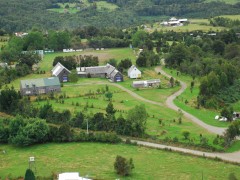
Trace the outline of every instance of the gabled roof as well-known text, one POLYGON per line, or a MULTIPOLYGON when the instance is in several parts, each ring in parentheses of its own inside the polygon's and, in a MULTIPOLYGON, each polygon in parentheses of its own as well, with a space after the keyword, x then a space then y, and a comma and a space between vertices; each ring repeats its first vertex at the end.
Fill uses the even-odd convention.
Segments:
POLYGON ((106 67, 107 68, 106 72, 108 76, 115 70, 115 67, 109 64, 107 64, 106 67))
POLYGON ((119 73, 122 74, 117 70, 116 69, 113 71, 112 72, 110 75, 111 78, 115 77, 115 75, 119 73))
POLYGON ((132 72, 134 69, 139 70, 137 71, 142 72, 134 65, 132 65, 128 70, 128 74, 132 72))
POLYGON ((52 71, 52 75, 57 76, 61 73, 59 72, 62 72, 63 69, 64 71, 64 69, 70 73, 71 73, 68 69, 63 66, 59 61, 55 66, 51 71, 52 71))
POLYGON ((33 79, 21 80, 20 83, 21 87, 24 88, 31 88, 35 86, 36 87, 54 86, 60 86, 60 82, 58 77, 51 77, 47 78, 43 78, 33 79))

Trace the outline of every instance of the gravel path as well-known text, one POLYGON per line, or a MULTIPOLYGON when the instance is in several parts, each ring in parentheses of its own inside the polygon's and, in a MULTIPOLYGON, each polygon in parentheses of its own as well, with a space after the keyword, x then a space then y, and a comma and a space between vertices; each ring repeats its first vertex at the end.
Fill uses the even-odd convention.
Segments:
POLYGON ((168 149, 174 151, 180 152, 188 154, 190 154, 198 156, 213 158, 217 158, 216 157, 226 161, 235 162, 240 163, 240 151, 232 153, 216 153, 206 152, 195 150, 188 149, 184 148, 171 146, 159 144, 148 142, 136 140, 131 140, 131 142, 135 142, 139 145, 140 145, 153 148, 162 149, 168 149))
MULTIPOLYGON (((181 110, 184 114, 185 118, 186 117, 195 123, 212 133, 219 134, 219 135, 223 135, 223 134, 226 129, 227 128, 222 128, 209 125, 205 123, 199 119, 192 115, 181 109, 181 110)), ((175 105, 173 101, 174 99, 182 93, 184 92, 187 87, 187 84, 181 81, 180 80, 181 89, 168 97, 165 103, 167 107, 168 107, 176 111, 178 111, 180 108, 175 105)), ((158 66, 155 69, 156 72, 160 72, 161 74, 170 78, 171 76, 169 75, 158 66)))

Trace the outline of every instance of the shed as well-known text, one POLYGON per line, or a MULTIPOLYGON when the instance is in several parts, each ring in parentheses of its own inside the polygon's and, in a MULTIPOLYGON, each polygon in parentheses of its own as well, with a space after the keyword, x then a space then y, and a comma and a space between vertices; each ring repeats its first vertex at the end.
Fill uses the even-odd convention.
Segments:
POLYGON ((141 71, 138 69, 137 68, 135 65, 132 65, 128 70, 128 77, 131 78, 136 78, 134 79, 138 78, 141 78, 141 71))
POLYGON ((142 88, 155 87, 159 87, 160 83, 160 79, 152 79, 150 80, 137 81, 133 81, 132 86, 132 87, 137 88, 142 88))

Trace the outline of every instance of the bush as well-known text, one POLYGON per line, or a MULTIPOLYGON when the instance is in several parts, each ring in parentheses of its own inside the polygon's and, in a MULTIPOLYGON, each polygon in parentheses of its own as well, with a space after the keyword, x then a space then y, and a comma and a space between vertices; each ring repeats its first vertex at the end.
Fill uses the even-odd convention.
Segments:
POLYGON ((132 169, 134 169, 134 166, 132 158, 131 160, 130 158, 127 162, 127 159, 123 157, 118 155, 115 160, 114 167, 115 171, 116 169, 117 174, 121 175, 122 176, 127 176, 131 174, 132 169))

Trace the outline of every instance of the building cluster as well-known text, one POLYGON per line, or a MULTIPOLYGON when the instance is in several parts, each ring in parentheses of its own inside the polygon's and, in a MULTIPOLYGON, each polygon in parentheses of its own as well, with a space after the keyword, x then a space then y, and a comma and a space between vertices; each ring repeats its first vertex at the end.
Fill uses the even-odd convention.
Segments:
MULTIPOLYGON (((58 62, 55 66, 51 71, 53 77, 35 79, 21 80, 20 85, 20 91, 22 95, 37 95, 46 94, 52 92, 60 92, 61 90, 61 83, 68 82, 69 80, 69 74, 72 72, 69 70, 60 63, 58 62)), ((119 71, 113 66, 109 64, 107 64, 104 66, 80 67, 76 68, 78 77, 83 77, 106 78, 110 80, 112 82, 122 82, 124 79, 122 73, 119 71)), ((133 81, 132 85, 134 88, 138 88, 157 87, 161 84, 159 79, 152 79, 154 80, 133 81)), ((142 76, 141 71, 134 65, 132 65, 128 70, 128 77, 131 79, 140 79, 142 76)))
POLYGON ((109 64, 104 65, 106 66, 100 66, 84 67, 80 67, 76 68, 77 72, 77 74, 81 77, 95 77, 106 78, 113 82, 121 82, 123 81, 123 77, 122 73, 118 71, 115 67, 109 64))
POLYGON ((167 26, 182 26, 185 24, 183 23, 188 23, 188 19, 178 19, 174 17, 173 17, 168 20, 170 21, 165 21, 161 23, 160 24, 160 25, 167 26))

